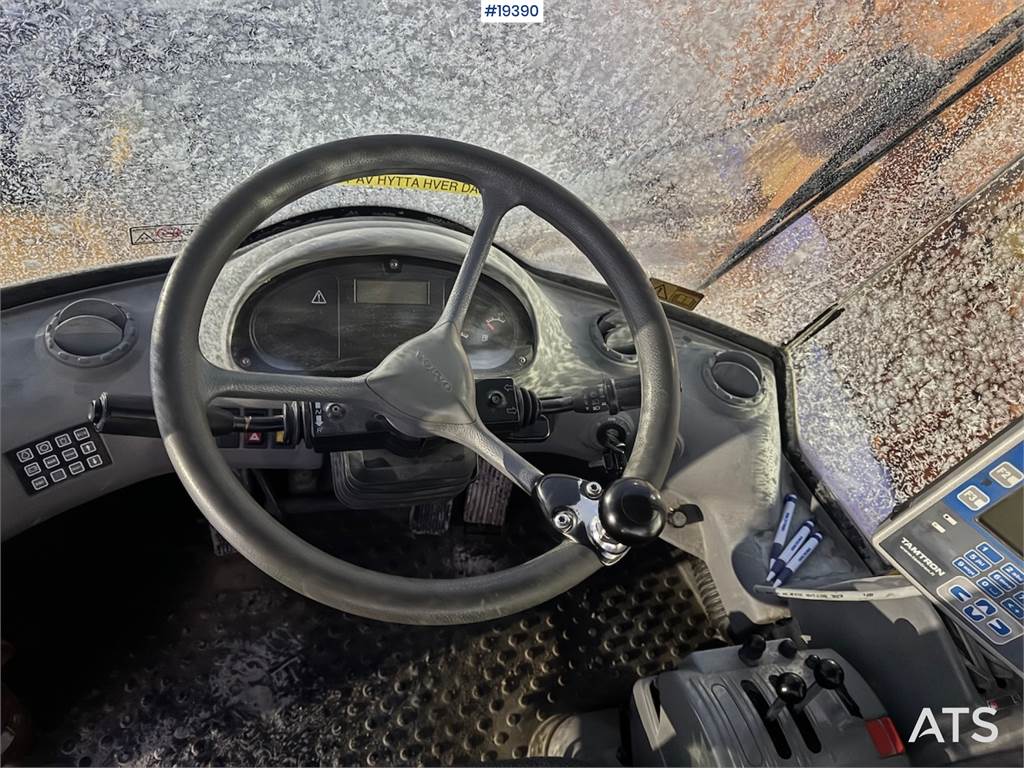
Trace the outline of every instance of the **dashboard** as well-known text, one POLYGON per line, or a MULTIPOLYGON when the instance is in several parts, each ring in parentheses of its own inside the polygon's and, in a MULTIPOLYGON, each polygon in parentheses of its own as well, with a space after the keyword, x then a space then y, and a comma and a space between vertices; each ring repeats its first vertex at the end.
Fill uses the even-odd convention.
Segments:
MULTIPOLYGON (((85 454, 74 433, 86 427, 89 403, 103 392, 151 398, 149 349, 152 324, 168 264, 140 262, 65 278, 24 291, 4 289, 0 349, 2 388, 2 539, 6 539, 54 515, 147 478, 172 471, 161 440, 120 434, 85 434, 81 443, 94 442, 98 452, 85 454), (36 491, 28 469, 40 462, 51 482, 36 491), (83 313, 89 315, 89 349, 82 348, 83 313), (61 466, 44 466, 49 456, 57 456, 61 466), (87 352, 95 364, 81 363, 87 352), (102 352, 110 344, 118 354, 102 352)), ((198 339, 203 356, 221 367, 343 375, 370 369, 396 345, 435 322, 471 239, 466 233, 410 217, 352 216, 281 229, 240 249, 223 269, 208 299, 198 339)), ((758 624, 785 616, 784 607, 756 593, 778 515, 778 500, 791 491, 810 497, 786 466, 781 446, 777 388, 771 351, 699 317, 668 308, 683 395, 678 444, 662 495, 669 507, 692 503, 705 512, 703 525, 666 526, 663 539, 705 559, 716 583, 758 624), (762 388, 758 397, 734 397, 715 384, 716 369, 734 369, 742 359, 762 388)), ((560 395, 604 380, 636 375, 636 366, 608 346, 619 346, 606 326, 615 302, 593 284, 537 274, 494 247, 475 293, 463 342, 479 378, 508 377, 541 396, 560 395)), ((556 413, 546 439, 516 443, 514 449, 540 463, 550 457, 600 467, 606 446, 600 437, 611 419, 628 436, 636 433, 636 412, 556 413)), ((223 458, 235 470, 323 472, 326 457, 302 445, 288 447, 247 434, 217 437, 223 458)), ((832 528, 828 540, 801 572, 810 581, 857 577, 867 571, 841 535, 832 528)), ((281 403, 237 400, 218 404, 246 416, 266 416, 281 403)))
MULTIPOLYGON (((428 330, 437 321, 457 274, 457 265, 397 254, 384 254, 354 258, 339 258, 285 271, 259 287, 240 307, 231 335, 231 357, 236 366, 248 370, 300 372, 315 375, 353 376, 365 373, 380 363, 384 356, 402 343, 428 330)), ((474 371, 511 376, 527 367, 534 358, 535 336, 533 321, 523 302, 494 278, 484 276, 478 284, 460 336, 474 371)))

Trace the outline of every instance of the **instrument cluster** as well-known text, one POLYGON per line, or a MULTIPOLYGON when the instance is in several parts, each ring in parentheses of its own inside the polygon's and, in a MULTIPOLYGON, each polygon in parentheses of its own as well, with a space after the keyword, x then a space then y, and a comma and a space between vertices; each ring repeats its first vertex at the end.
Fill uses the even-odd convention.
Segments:
MULTIPOLYGON (((243 369, 341 376, 365 374, 403 342, 429 329, 437 321, 456 277, 458 265, 416 257, 374 256, 341 258, 287 270, 259 288, 243 304, 234 324, 231 341, 232 359, 243 369)), ((523 303, 504 285, 484 274, 478 283, 462 332, 463 344, 474 371, 509 375, 528 367, 534 356, 535 336, 532 318, 523 303)))

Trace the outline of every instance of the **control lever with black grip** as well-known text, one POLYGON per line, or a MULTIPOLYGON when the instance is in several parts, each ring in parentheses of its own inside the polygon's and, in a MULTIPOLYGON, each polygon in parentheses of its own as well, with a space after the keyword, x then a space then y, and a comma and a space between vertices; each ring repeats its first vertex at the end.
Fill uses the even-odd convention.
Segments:
POLYGON ((803 701, 796 707, 795 711, 802 712, 818 694, 825 689, 834 691, 847 710, 855 717, 863 719, 861 711, 845 686, 845 673, 841 665, 833 659, 811 655, 806 659, 805 664, 813 672, 814 682, 807 690, 807 694, 803 701))
MULTIPOLYGON (((88 417, 99 433, 144 437, 159 438, 160 434, 155 415, 152 398, 145 396, 104 393, 91 402, 88 417)), ((298 439, 297 417, 289 418, 289 409, 286 404, 283 414, 268 416, 244 416, 236 415, 226 409, 215 406, 207 407, 207 417, 212 435, 217 436, 240 432, 270 432, 285 431, 288 444, 298 439)))
POLYGON ((805 699, 808 689, 805 681, 800 675, 792 672, 784 672, 778 675, 774 675, 768 678, 776 693, 776 698, 765 714, 763 719, 766 723, 775 721, 784 709, 795 710, 805 699))
POLYGON ((641 400, 640 376, 634 376, 616 379, 606 378, 598 385, 585 387, 570 395, 540 397, 541 413, 548 414, 566 412, 591 413, 607 412, 612 415, 626 409, 639 407, 641 400))

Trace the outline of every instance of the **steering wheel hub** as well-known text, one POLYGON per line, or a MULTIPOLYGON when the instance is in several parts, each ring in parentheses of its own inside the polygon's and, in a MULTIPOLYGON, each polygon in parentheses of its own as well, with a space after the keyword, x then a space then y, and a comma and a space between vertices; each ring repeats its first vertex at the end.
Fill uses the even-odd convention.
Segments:
POLYGON ((392 352, 366 377, 368 386, 386 408, 385 416, 397 415, 421 423, 438 423, 454 425, 470 425, 478 420, 475 402, 475 384, 468 358, 460 343, 458 331, 452 322, 441 322, 430 330, 402 344, 392 352))

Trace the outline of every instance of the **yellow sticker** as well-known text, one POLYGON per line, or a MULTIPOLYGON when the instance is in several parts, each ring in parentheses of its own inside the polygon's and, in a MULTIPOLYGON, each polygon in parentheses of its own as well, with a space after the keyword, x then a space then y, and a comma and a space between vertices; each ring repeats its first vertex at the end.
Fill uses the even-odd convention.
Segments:
POLYGON ((406 189, 422 191, 439 192, 475 196, 480 196, 478 188, 466 182, 431 176, 404 174, 382 174, 355 178, 341 182, 340 185, 377 188, 406 189))
POLYGON ((660 300, 688 310, 693 310, 705 296, 701 293, 655 278, 650 278, 650 282, 660 300))

